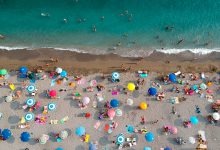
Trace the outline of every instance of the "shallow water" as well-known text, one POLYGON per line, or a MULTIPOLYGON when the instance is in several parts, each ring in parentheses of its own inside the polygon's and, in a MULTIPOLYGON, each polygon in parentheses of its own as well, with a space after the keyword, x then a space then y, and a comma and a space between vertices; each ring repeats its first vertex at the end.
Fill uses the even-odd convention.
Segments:
MULTIPOLYGON (((29 47, 33 48, 46 47, 72 48, 86 49, 86 52, 101 53, 107 52, 109 48, 115 47, 119 41, 120 49, 113 51, 120 54, 126 54, 126 49, 129 49, 130 56, 136 53, 131 49, 137 49, 142 50, 140 54, 153 49, 184 49, 207 48, 207 52, 220 47, 220 1, 212 0, 149 0, 77 0, 34 0, 30 1, 26 0, 0 0, 0 34, 5 35, 6 39, 0 41, 0 46, 17 47, 29 47), (174 28, 171 30, 165 30, 166 25, 174 28), (99 50, 90 50, 86 47, 99 48, 99 50), (177 44, 180 39, 185 39, 178 46, 177 44), (49 17, 40 15, 42 13, 49 14, 49 17), (96 32, 92 32, 94 24, 96 27, 96 32), (68 19, 66 24, 63 19, 68 19), (104 19, 100 18, 104 15, 104 19), (208 43, 208 47, 204 45, 208 43)), ((199 51, 205 51, 200 49, 199 51)))

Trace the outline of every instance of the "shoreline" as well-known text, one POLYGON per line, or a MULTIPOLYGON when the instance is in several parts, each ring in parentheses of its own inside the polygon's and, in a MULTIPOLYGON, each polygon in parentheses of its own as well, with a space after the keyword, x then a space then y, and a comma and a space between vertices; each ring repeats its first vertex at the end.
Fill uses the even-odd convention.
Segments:
POLYGON ((31 50, 23 49, 9 51, 7 50, 0 50, 0 56, 1 62, 0 66, 9 69, 16 70, 20 66, 26 66, 30 68, 33 68, 37 66, 43 66, 46 71, 52 70, 57 66, 61 67, 66 68, 68 72, 73 73, 81 74, 100 73, 109 73, 113 71, 122 71, 122 68, 131 68, 131 71, 142 70, 140 69, 149 70, 155 72, 164 73, 173 72, 179 70, 185 72, 215 72, 220 70, 220 53, 214 52, 205 55, 201 55, 195 54, 191 52, 184 52, 176 54, 167 54, 160 52, 153 52, 150 56, 142 58, 140 57, 123 57, 116 54, 110 54, 98 55, 86 53, 81 53, 65 50, 57 50, 49 48, 44 48, 40 49, 31 50), (58 62, 53 62, 49 59, 58 59, 58 62))

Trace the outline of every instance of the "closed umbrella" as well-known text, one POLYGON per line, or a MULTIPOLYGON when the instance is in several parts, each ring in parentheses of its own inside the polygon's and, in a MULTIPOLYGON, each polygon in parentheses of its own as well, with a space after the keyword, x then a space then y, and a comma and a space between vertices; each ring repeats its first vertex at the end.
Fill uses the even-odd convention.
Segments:
POLYGON ((85 134, 85 128, 83 126, 79 126, 81 127, 76 128, 75 132, 77 136, 81 136, 85 134))
POLYGON ((48 105, 48 109, 51 111, 56 109, 56 104, 54 103, 49 103, 48 105))
POLYGON ((84 97, 82 101, 83 104, 85 105, 89 104, 90 100, 90 98, 88 97, 84 97))
POLYGON ((215 112, 215 114, 214 112, 212 116, 214 120, 218 121, 220 118, 220 114, 217 112, 215 112))
POLYGON ((57 69, 56 67, 56 71, 59 75, 62 71, 62 68, 58 67, 57 69))
POLYGON ((27 113, 25 116, 25 120, 28 121, 32 121, 34 118, 34 114, 32 113, 27 113))
POLYGON ((12 134, 10 130, 9 129, 5 129, 1 132, 2 138, 6 140, 10 138, 12 134))
POLYGON ((59 133, 59 137, 62 139, 66 139, 68 136, 68 132, 64 130, 59 133))
POLYGON ((112 99, 110 102, 111 107, 115 108, 119 106, 119 101, 115 99, 112 99))
POLYGON ((118 109, 114 112, 116 112, 116 116, 119 117, 123 115, 121 114, 123 114, 121 109, 118 109))
POLYGON ((12 95, 7 96, 5 97, 5 101, 9 103, 12 102, 13 98, 12 95))
POLYGON ((127 99, 127 105, 131 105, 129 106, 133 105, 133 100, 131 99, 127 99))
POLYGON ((30 133, 26 132, 25 132, 21 133, 21 134, 20 138, 22 142, 28 142, 30 139, 31 138, 30 133))
POLYGON ((30 93, 34 92, 36 89, 37 88, 33 85, 29 85, 27 88, 27 91, 30 93))
POLYGON ((29 98, 26 100, 26 104, 30 107, 34 106, 36 102, 35 99, 31 98, 29 98))

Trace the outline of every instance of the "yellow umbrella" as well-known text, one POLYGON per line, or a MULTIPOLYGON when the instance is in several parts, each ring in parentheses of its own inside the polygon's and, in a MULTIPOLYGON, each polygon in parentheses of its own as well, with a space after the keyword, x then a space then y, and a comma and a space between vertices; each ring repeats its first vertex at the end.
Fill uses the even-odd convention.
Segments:
POLYGON ((139 106, 141 108, 139 109, 146 110, 148 106, 146 102, 141 102, 139 106))
POLYGON ((133 83, 128 83, 127 88, 130 92, 131 91, 135 90, 135 84, 133 83))

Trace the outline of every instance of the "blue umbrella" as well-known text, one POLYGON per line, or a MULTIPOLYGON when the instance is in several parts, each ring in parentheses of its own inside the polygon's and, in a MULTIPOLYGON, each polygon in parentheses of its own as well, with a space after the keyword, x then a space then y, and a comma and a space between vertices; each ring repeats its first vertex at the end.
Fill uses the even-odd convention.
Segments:
POLYGON ((28 121, 32 121, 34 118, 34 114, 32 113, 27 113, 25 116, 25 120, 28 121))
POLYGON ((110 102, 111 107, 115 108, 119 106, 119 101, 115 99, 112 99, 110 102))
POLYGON ((149 147, 144 147, 144 150, 151 150, 151 148, 149 147))
POLYGON ((164 148, 164 150, 173 150, 169 147, 165 147, 167 148, 164 148))
POLYGON ((67 72, 64 70, 60 73, 61 77, 66 77, 67 76, 67 72))
POLYGON ((36 89, 37 88, 33 85, 29 85, 27 88, 27 91, 30 93, 34 92, 36 89))
POLYGON ((56 109, 56 104, 54 103, 49 103, 48 105, 48 109, 51 110, 51 111, 56 109))
POLYGON ((59 147, 54 150, 65 150, 63 148, 59 147))
POLYGON ((1 134, 3 139, 5 139, 6 140, 10 138, 12 134, 10 130, 8 129, 4 129, 1 134))
POLYGON ((153 87, 150 87, 148 91, 149 95, 155 96, 157 93, 157 89, 153 87))
POLYGON ((28 68, 23 66, 24 67, 19 68, 19 72, 23 74, 26 74, 28 72, 28 68))
POLYGON ((120 74, 117 72, 113 72, 112 74, 112 78, 115 79, 119 79, 120 78, 120 74))
POLYGON ((134 126, 128 125, 126 129, 127 129, 127 132, 131 134, 134 133, 134 126))
POLYGON ((33 107, 31 106, 35 105, 36 102, 35 99, 31 98, 29 98, 26 100, 26 103, 29 107, 33 107))
POLYGON ((75 131, 76 135, 81 136, 85 134, 85 128, 82 126, 79 127, 75 129, 77 130, 75 131))
POLYGON ((147 142, 153 142, 154 140, 154 134, 151 132, 149 132, 145 134, 145 138, 147 142))
POLYGON ((176 75, 174 73, 170 73, 172 74, 169 74, 169 80, 172 82, 176 82, 176 75))
POLYGON ((28 142, 30 139, 31 138, 30 133, 26 132, 21 133, 21 136, 20 137, 22 142, 28 142))
POLYGON ((125 138, 123 134, 119 134, 116 139, 116 143, 119 144, 121 144, 125 142, 125 138))
POLYGON ((197 85, 193 85, 192 88, 194 91, 198 90, 198 86, 197 85))
POLYGON ((190 122, 195 125, 199 123, 199 121, 197 117, 195 116, 191 116, 190 118, 190 122))

